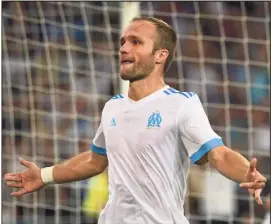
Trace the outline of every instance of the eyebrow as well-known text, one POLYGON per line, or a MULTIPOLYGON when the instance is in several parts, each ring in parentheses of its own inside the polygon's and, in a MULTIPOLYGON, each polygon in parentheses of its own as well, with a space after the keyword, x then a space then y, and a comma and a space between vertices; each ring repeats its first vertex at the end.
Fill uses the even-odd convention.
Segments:
MULTIPOLYGON (((129 39, 140 39, 138 40, 143 41, 142 38, 138 37, 140 36, 132 35, 130 35, 126 38, 129 39)), ((120 43, 121 42, 125 41, 125 37, 122 36, 120 39, 120 43)))

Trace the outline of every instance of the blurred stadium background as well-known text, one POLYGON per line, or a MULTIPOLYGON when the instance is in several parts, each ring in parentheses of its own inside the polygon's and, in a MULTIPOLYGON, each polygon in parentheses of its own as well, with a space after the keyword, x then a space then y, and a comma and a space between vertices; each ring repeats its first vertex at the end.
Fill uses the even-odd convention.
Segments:
MULTIPOLYGON (((2 173, 18 171, 23 169, 18 162, 18 157, 34 161, 40 166, 48 166, 66 159, 80 152, 88 150, 100 120, 100 116, 104 103, 122 90, 118 74, 118 41, 126 11, 122 2, 2 2, 2 165, 2 173)), ((177 55, 165 78, 167 83, 180 90, 197 92, 203 103, 214 130, 221 135, 226 144, 250 159, 255 155, 258 159, 259 170, 270 178, 270 129, 269 125, 270 89, 270 3, 266 2, 137 2, 140 15, 155 16, 164 20, 173 26, 178 34, 178 44, 177 55)), ((96 218, 107 199, 107 179, 106 172, 99 177, 76 183, 47 187, 39 192, 16 199, 9 196, 11 190, 2 182, 2 224, 43 224, 47 223, 64 224, 96 223, 96 218)), ((224 178, 207 165, 203 167, 192 166, 185 206, 186 214, 192 224, 211 223, 263 223, 268 214, 266 209, 255 204, 253 199, 236 184, 224 178)))

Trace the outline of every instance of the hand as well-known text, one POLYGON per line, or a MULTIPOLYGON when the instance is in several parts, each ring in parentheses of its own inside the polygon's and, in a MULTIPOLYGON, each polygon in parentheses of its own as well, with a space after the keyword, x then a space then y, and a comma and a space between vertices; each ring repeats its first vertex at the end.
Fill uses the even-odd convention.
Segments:
POLYGON ((27 168, 25 171, 18 173, 9 173, 4 176, 4 179, 9 187, 17 188, 21 188, 20 190, 15 192, 11 193, 12 196, 21 196, 28 193, 34 192, 40 189, 45 186, 41 178, 41 170, 35 163, 31 162, 21 159, 19 159, 20 163, 27 168))
POLYGON ((256 170, 257 160, 256 158, 255 158, 250 161, 250 167, 245 177, 245 181, 242 183, 240 183, 240 187, 245 188, 247 188, 249 193, 254 197, 257 203, 262 205, 263 203, 260 196, 261 193, 263 188, 264 188, 266 180, 267 179, 256 170))

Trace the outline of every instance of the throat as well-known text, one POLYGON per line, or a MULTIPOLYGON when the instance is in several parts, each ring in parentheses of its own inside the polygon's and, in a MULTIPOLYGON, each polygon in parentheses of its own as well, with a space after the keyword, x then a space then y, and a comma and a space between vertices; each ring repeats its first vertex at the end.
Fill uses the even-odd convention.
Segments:
POLYGON ((162 84, 154 86, 146 85, 133 85, 133 83, 130 83, 128 94, 128 96, 131 100, 136 101, 138 101, 149 96, 162 89, 166 86, 165 83, 160 83, 162 84))

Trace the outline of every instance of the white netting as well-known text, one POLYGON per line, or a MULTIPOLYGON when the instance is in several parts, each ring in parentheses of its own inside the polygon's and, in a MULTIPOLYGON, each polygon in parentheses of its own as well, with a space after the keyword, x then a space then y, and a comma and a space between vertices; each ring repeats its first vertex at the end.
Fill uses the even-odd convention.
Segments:
MULTIPOLYGON (((2 81, 2 143, 3 173, 23 170, 16 158, 20 157, 37 162, 41 166, 47 166, 88 149, 96 130, 104 103, 113 95, 119 93, 118 66, 118 41, 121 30, 121 2, 65 2, 61 3, 45 2, 2 2, 2 54, 3 58, 2 81)), ((212 125, 216 132, 222 136, 225 143, 250 159, 255 155, 259 160, 260 170, 269 177, 269 153, 270 143, 269 136, 270 50, 270 4, 266 2, 229 3, 215 2, 210 3, 202 2, 140 2, 140 15, 155 16, 164 20, 173 26, 178 34, 177 56, 166 76, 166 82, 176 88, 187 91, 197 92, 201 98, 212 125)), ((261 223, 265 212, 250 199, 245 191, 240 190, 237 185, 216 174, 208 166, 201 168, 193 166, 189 180, 189 189, 185 206, 186 214, 191 223, 228 223, 244 223, 249 216, 253 223, 261 223)), ((4 224, 53 223, 95 223, 95 218, 86 213, 82 209, 88 186, 86 180, 84 182, 54 186, 49 186, 37 193, 17 199, 9 197, 10 190, 3 184, 2 220, 4 224)))

